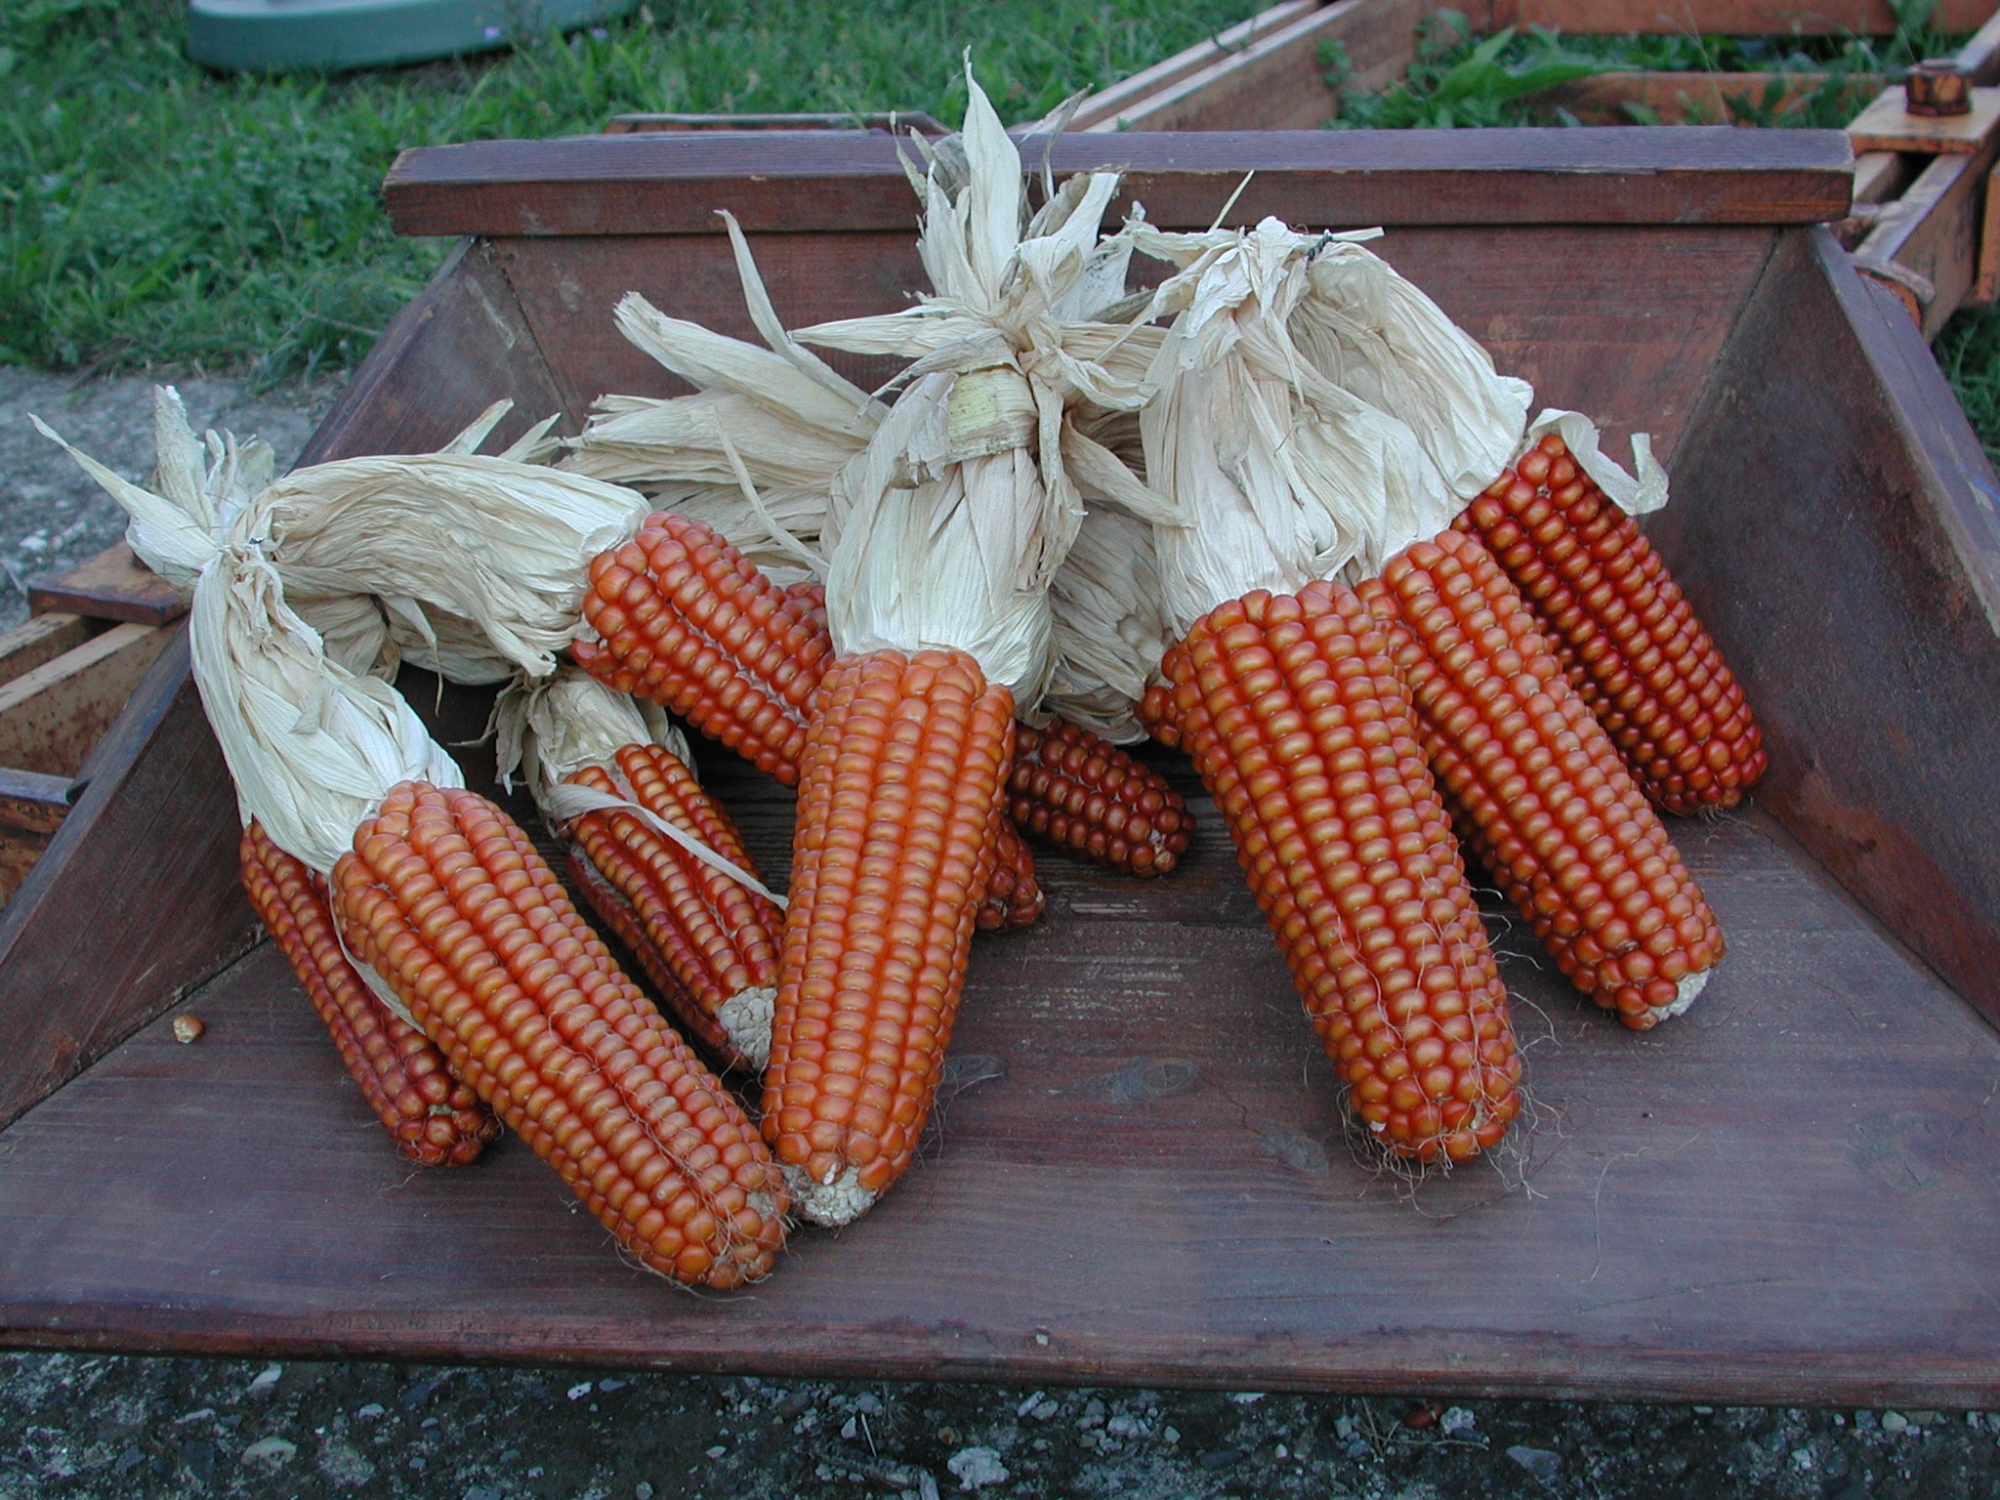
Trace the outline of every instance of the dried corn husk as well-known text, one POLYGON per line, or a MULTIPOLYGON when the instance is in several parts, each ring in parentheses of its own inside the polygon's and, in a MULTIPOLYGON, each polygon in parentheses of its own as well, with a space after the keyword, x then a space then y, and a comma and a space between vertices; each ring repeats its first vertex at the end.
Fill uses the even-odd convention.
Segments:
POLYGON ((1183 267, 1153 296, 1152 311, 1175 315, 1152 372, 1160 393, 1139 415, 1149 481, 1172 498, 1179 514, 1155 531, 1163 602, 1175 638, 1217 605, 1260 588, 1286 594, 1349 569, 1375 570, 1401 547, 1446 527, 1460 506, 1410 428, 1325 378, 1292 342, 1288 320, 1310 292, 1310 254, 1327 237, 1298 234, 1269 217, 1250 231, 1225 230, 1199 235, 1165 234, 1141 223, 1127 228, 1137 248, 1183 267))
MULTIPOLYGON (((828 621, 839 653, 943 647, 966 650, 1022 704, 1038 701, 1054 670, 1055 648, 1047 592, 1083 517, 1082 494, 1070 470, 1078 454, 1117 461, 1078 433, 1066 415, 1073 404, 1133 410, 1146 400, 1147 349, 1133 327, 1090 323, 1084 315, 1122 296, 1129 242, 1099 242, 1098 226, 1117 186, 1116 173, 1083 174, 1066 182, 1023 229, 1025 203, 1019 154, 971 75, 966 129, 954 148, 930 162, 920 250, 934 293, 903 313, 819 325, 796 334, 800 341, 851 352, 910 358, 904 390, 863 451, 835 478, 821 541, 827 556, 828 621), (963 184, 953 163, 962 149, 963 184)), ((1129 472, 1125 488, 1164 508, 1129 472)))
POLYGON ((1510 461, 1523 455, 1550 432, 1560 435, 1571 456, 1604 493, 1630 515, 1644 515, 1663 508, 1668 500, 1668 476, 1653 457, 1649 434, 1633 433, 1630 439, 1635 471, 1629 472, 1600 450, 1601 436, 1595 424, 1581 413, 1549 408, 1538 414, 1510 461))
POLYGON ((270 560, 261 509, 245 492, 255 467, 241 458, 259 447, 211 437, 207 450, 216 460, 205 467, 177 396, 168 388, 156 398, 160 493, 132 485, 71 447, 37 419, 38 428, 61 445, 134 517, 128 536, 140 558, 191 596, 189 635, 195 678, 207 714, 235 782, 241 817, 258 819, 274 842, 324 875, 349 847, 354 830, 401 780, 419 779, 450 788, 464 785, 457 766, 394 689, 374 678, 356 674, 326 653, 320 637, 286 602, 280 573, 270 560))
POLYGON ((1050 596, 1057 651, 1055 670, 1041 709, 1069 719, 1115 743, 1134 743, 1147 737, 1134 712, 1172 639, 1163 609, 1152 525, 1118 509, 1089 503, 1073 549, 1051 582, 1050 596))

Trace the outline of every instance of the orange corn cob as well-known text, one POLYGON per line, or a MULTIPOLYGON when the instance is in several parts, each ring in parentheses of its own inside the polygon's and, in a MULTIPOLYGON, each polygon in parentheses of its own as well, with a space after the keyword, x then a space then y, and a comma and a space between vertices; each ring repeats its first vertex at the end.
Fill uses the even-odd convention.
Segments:
POLYGON ((1011 818, 1025 829, 1102 864, 1140 876, 1170 873, 1187 846, 1191 825, 1183 799, 1147 767, 1119 752, 1097 736, 1059 717, 1042 729, 1017 727, 1014 758, 1008 781, 1011 818))
POLYGON ((1682 814, 1734 805, 1763 772, 1768 759, 1741 688, 1633 518, 1608 499, 1570 457, 1561 438, 1551 433, 1494 483, 1455 523, 1457 529, 1480 536, 1532 606, 1572 685, 1605 728, 1649 797, 1667 811, 1682 814))
MULTIPOLYGON (((771 1010, 777 979, 779 908, 631 814, 604 811, 582 815, 569 824, 569 835, 585 857, 570 864, 589 864, 599 878, 579 880, 581 890, 638 960, 678 1019, 731 1066, 762 1068, 768 1056, 771 1010), (618 899, 603 902, 607 884, 618 899)), ((656 744, 633 744, 615 753, 622 789, 604 767, 589 766, 565 779, 636 802, 753 876, 758 874, 732 822, 675 754, 656 744)))
POLYGON ((1134 714, 1156 742, 1170 749, 1184 749, 1181 733, 1174 717, 1175 682, 1187 674, 1185 642, 1170 646, 1161 660, 1156 680, 1150 682, 1134 714))
POLYGON ((496 805, 470 792, 405 782, 392 790, 332 872, 336 911, 354 953, 386 978, 456 1071, 562 1178, 627 1250, 655 1272, 688 1283, 728 1288, 767 1275, 783 1239, 788 1201, 781 1176, 742 1110, 614 963, 522 831, 496 805))
POLYGON ((308 866, 274 844, 254 819, 245 829, 240 847, 242 875, 251 902, 290 964, 367 1102, 405 1155, 424 1165, 468 1165, 501 1133, 500 1123, 469 1088, 452 1075, 439 1049, 382 1003, 340 948, 324 881, 308 866))
MULTIPOLYGON (((594 560, 583 613, 602 639, 576 643, 577 662, 612 686, 665 706, 789 785, 796 783, 811 697, 832 658, 821 586, 800 583, 782 591, 704 523, 659 511, 629 544, 594 560)), ((1077 828, 1078 817, 1092 810, 1088 791, 1077 797, 1066 780, 1050 780, 1048 802, 1038 800, 1030 777, 1024 803, 1016 786, 1015 819, 1030 828, 1063 827, 1055 841, 1085 853, 1100 845, 1108 852, 1099 859, 1129 874, 1166 872, 1158 859, 1166 843, 1156 836, 1151 867, 1119 827, 1077 828), (1123 849, 1128 862, 1119 864, 1110 852, 1123 849)), ((1086 742, 1142 803, 1156 797, 1170 807, 1175 795, 1157 775, 1123 751, 1074 726, 1065 732, 1086 742)), ((1012 829, 1004 830, 999 868, 1014 867, 1032 882, 1032 857, 1014 846, 1012 829)), ((1033 902, 1013 902, 1015 915, 1042 909, 1038 892, 1033 902)), ((1176 811, 1184 827, 1191 828, 1184 805, 1176 811)), ((1109 799, 1098 806, 1108 813, 1121 804, 1109 799)))
POLYGON ((1004 824, 1004 776, 1013 734, 1011 694, 987 684, 975 660, 963 652, 877 652, 835 660, 817 698, 801 771, 792 878, 771 1055, 764 1095, 764 1130, 778 1158, 791 1169, 800 1213, 819 1222, 843 1223, 867 1208, 908 1166, 934 1099, 965 975, 976 907, 990 884, 996 830, 1004 824))
POLYGON ((1576 987, 1637 1030, 1686 1008, 1723 952, 1722 936, 1699 889, 1605 732, 1570 685, 1510 579, 1476 537, 1450 531, 1406 549, 1359 591, 1392 638, 1394 655, 1411 689, 1422 742, 1462 836, 1576 987))
POLYGON ((1389 657, 1387 640, 1355 593, 1337 584, 1315 583, 1294 597, 1257 591, 1212 610, 1165 659, 1174 684, 1173 720, 1225 818, 1250 884, 1276 935, 1310 1017, 1373 1136, 1393 1153, 1423 1161, 1464 1160, 1499 1142, 1519 1108, 1519 1067, 1502 984, 1438 794, 1424 763, 1408 695, 1389 657))

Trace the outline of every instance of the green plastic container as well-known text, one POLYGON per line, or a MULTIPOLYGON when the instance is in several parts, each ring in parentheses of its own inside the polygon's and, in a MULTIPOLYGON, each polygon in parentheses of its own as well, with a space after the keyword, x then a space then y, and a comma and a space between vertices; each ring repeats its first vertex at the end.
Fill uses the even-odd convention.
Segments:
POLYGON ((187 51, 194 62, 226 72, 361 68, 414 62, 505 47, 516 38, 584 26, 626 14, 637 0, 190 0, 187 51))

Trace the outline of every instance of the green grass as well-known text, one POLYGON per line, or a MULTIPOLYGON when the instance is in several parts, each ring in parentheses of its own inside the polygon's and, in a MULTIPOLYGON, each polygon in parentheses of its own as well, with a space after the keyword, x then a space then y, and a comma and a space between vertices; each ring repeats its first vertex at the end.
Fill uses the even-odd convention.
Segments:
POLYGON ((300 376, 351 365, 442 258, 443 244, 396 239, 380 210, 377 185, 400 148, 473 139, 594 132, 619 111, 924 110, 955 122, 965 102, 959 55, 970 46, 981 82, 1009 120, 1036 118, 1073 91, 1113 82, 1259 9, 1255 0, 655 0, 631 19, 566 39, 548 38, 490 58, 341 76, 218 77, 185 61, 179 0, 0 0, 0 362, 112 369, 171 367, 300 376))
POLYGON ((2000 309, 1962 309, 1951 319, 1934 344, 1935 355, 1989 458, 2000 467, 2000 309))
MULTIPOLYGON (((1602 71, 1822 73, 1832 76, 1796 109, 1780 111, 1783 86, 1727 99, 1734 123, 1837 129, 1857 109, 1850 79, 1863 75, 1899 76, 1913 61, 1953 50, 1957 42, 1927 29, 1933 0, 1910 0, 1900 8, 1899 30, 1888 38, 1846 37, 1729 38, 1694 36, 1572 36, 1540 27, 1476 38, 1461 13, 1442 9, 1423 23, 1418 58, 1403 79, 1375 95, 1344 91, 1340 127, 1407 128, 1575 124, 1565 111, 1537 96, 1549 86, 1602 71)), ((1344 58, 1328 57, 1329 80, 1340 88, 1345 80, 1344 58)), ((1658 124, 1641 105, 1628 106, 1635 123, 1658 124)))

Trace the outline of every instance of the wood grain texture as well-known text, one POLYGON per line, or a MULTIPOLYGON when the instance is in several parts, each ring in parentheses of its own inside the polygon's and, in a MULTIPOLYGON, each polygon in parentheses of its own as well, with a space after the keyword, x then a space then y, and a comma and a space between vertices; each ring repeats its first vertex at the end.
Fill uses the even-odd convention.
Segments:
POLYGON ((88 640, 94 632, 91 623, 76 615, 53 613, 36 616, 16 627, 0 634, 0 684, 7 683, 88 640))
MULTIPOLYGON (((1788 35, 1893 34, 1899 26, 1894 9, 1884 0, 1478 0, 1467 9, 1479 31, 1490 32, 1506 25, 1558 27, 1571 33, 1769 36, 1788 35)), ((1945 33, 1967 33, 1989 19, 1992 0, 1942 0, 1929 15, 1929 24, 1945 33)))
POLYGON ((164 627, 124 622, 0 685, 0 766, 52 776, 73 777, 115 720, 167 641, 164 627))
POLYGON ((233 789, 189 676, 184 630, 177 629, 86 766, 76 803, 0 918, 0 1122, 12 1118, 72 1077, 173 1001, 176 992, 211 975, 246 945, 256 922, 238 884, 235 851, 238 827, 233 789))
POLYGON ((94 619, 161 626, 173 622, 186 613, 186 606, 170 584, 142 563, 122 539, 112 547, 63 574, 31 582, 29 589, 30 609, 36 615, 65 612, 94 619))
POLYGON ((1789 233, 1724 353, 1692 423, 1675 471, 1675 500, 1647 526, 1744 686, 1764 728, 1772 766, 1757 795, 1851 891, 1967 997, 2000 1022, 2000 802, 2000 504, 2000 485, 1921 337, 1884 291, 1871 291, 1826 234, 1789 233))
MULTIPOLYGON (((1567 130, 1138 132, 1064 136, 1052 153, 1055 171, 1122 166, 1127 198, 1143 202, 1155 224, 1206 228, 1247 171, 1258 171, 1230 219, 1249 224, 1272 212, 1296 221, 1342 225, 1489 223, 1790 223, 1836 219, 1848 211, 1851 154, 1838 132, 1748 132, 1719 127, 1576 132, 1567 130)), ((400 234, 509 236, 714 233, 714 210, 729 207, 750 232, 910 232, 915 201, 887 137, 848 134, 641 134, 473 143, 405 151, 384 182, 385 203, 400 234)))
POLYGON ((70 811, 68 796, 72 782, 66 778, 0 768, 0 906, 12 899, 70 811))
MULTIPOLYGON (((1350 1159, 1333 1079, 1207 805, 1205 829, 1183 870, 1164 882, 1127 882, 1049 854, 1054 909, 1035 930, 978 942, 936 1130, 908 1179, 869 1217, 838 1235, 801 1232, 771 1281, 747 1294, 694 1298, 628 1268, 542 1165, 511 1139, 468 1171, 412 1174, 385 1146, 280 957, 266 946, 189 1002, 208 1027, 199 1046, 177 1046, 160 1022, 0 1137, 0 1342, 43 1346, 556 1363, 817 1375, 1885 1404, 1992 1405, 2000 1393, 2000 1317, 1982 1291, 2000 1239, 2000 1107, 1990 1097, 2000 1038, 1802 867, 1775 830, 1741 814, 1676 830, 1731 939, 1731 955, 1689 1018, 1634 1037, 1520 960, 1507 965, 1530 1040, 1528 1081, 1543 1121, 1514 1157, 1403 1192, 1350 1159)), ((784 866, 785 798, 718 764, 714 771, 762 858, 784 866)))
POLYGON ((1967 114, 1951 116, 1926 116, 1910 114, 1905 107, 1905 94, 1901 85, 1884 89, 1845 129, 1856 152, 1903 151, 1972 156, 1987 150, 2000 126, 2000 88, 1977 88, 1972 91, 1972 109, 1967 114))
POLYGON ((1889 284, 1918 323, 1926 340, 1934 339, 1966 299, 1977 290, 1985 183, 1994 162, 1996 143, 1990 143, 1978 156, 1936 156, 1899 199, 1882 207, 1875 226, 1854 251, 1855 268, 1889 284))
POLYGON ((1284 29, 1319 9, 1321 0, 1284 0, 1166 59, 1084 98, 1073 115, 1070 128, 1081 131, 1117 130, 1119 118, 1132 116, 1135 107, 1179 82, 1284 29))

